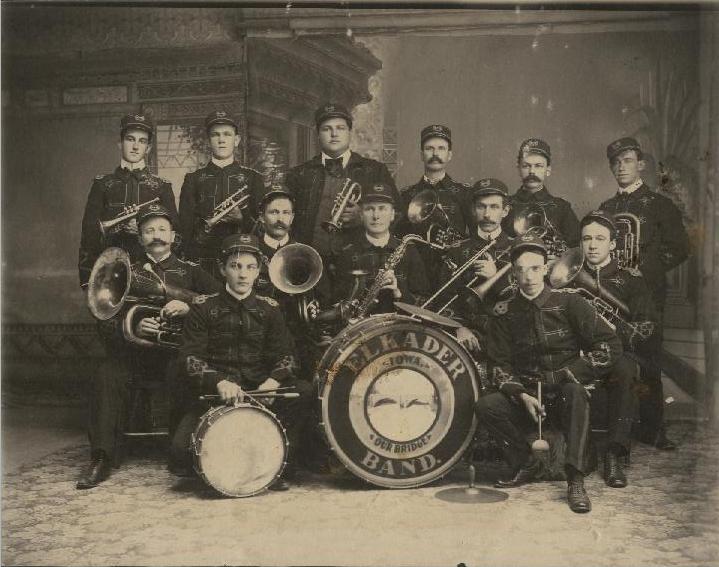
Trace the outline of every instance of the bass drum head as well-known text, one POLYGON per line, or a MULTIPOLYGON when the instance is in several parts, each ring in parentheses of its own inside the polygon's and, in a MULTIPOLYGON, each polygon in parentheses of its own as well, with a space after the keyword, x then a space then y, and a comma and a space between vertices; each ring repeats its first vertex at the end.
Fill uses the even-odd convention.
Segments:
POLYGON ((214 407, 202 417, 193 437, 193 449, 195 470, 209 485, 222 494, 233 497, 243 497, 255 495, 268 487, 281 473, 285 463, 287 448, 287 442, 284 430, 273 414, 264 408, 249 405, 214 407))
POLYGON ((407 317, 392 314, 371 317, 347 328, 336 337, 320 363, 318 372, 323 424, 328 443, 339 459, 352 473, 375 485, 393 488, 408 488, 424 485, 446 474, 461 457, 473 437, 476 426, 474 407, 478 394, 474 363, 464 348, 451 336, 439 329, 421 324, 407 317))

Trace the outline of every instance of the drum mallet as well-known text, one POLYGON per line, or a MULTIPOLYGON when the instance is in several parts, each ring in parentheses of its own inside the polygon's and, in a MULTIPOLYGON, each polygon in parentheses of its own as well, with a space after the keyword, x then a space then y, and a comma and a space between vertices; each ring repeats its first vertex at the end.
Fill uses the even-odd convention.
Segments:
MULTIPOLYGON (((538 416, 538 439, 533 442, 531 446, 533 453, 546 455, 549 450, 549 445, 547 441, 542 438, 542 417, 541 412, 538 416)), ((541 409, 543 407, 542 392, 542 384, 540 380, 537 384, 538 396, 538 401, 541 409)))

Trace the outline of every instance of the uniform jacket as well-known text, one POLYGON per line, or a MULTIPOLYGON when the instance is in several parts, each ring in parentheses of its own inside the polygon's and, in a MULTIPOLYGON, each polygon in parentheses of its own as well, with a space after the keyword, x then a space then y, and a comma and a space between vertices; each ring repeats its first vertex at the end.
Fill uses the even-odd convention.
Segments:
POLYGON ((186 256, 191 259, 204 258, 218 258, 222 240, 231 234, 242 232, 249 233, 253 228, 260 200, 266 191, 262 175, 255 170, 242 166, 236 161, 222 169, 211 161, 206 166, 186 175, 181 189, 179 211, 179 231, 182 237, 184 251, 186 256), (212 217, 213 209, 244 185, 248 185, 249 197, 248 205, 242 208, 243 219, 239 224, 231 221, 218 223, 201 243, 197 240, 201 233, 202 220, 212 217))
POLYGON ((638 217, 640 222, 640 259, 639 268, 654 296, 655 302, 659 307, 663 304, 666 291, 666 282, 665 273, 680 264, 687 259, 689 250, 688 236, 683 224, 680 211, 670 199, 651 190, 647 185, 644 184, 630 194, 618 194, 601 204, 601 209, 615 215, 624 212, 632 213, 638 217))
MULTIPOLYGON (((321 156, 317 155, 310 160, 291 169, 286 175, 285 183, 295 199, 295 216, 293 224, 293 233, 297 241, 311 245, 316 216, 324 186, 326 170, 322 163, 321 156)), ((345 172, 344 176, 357 182, 363 187, 382 182, 391 188, 395 202, 400 204, 400 199, 393 179, 385 165, 372 159, 366 158, 352 151, 345 172)), ((355 233, 359 231, 346 227, 344 231, 355 233)))
POLYGON ((510 214, 504 219, 503 229, 511 235, 516 236, 513 227, 514 218, 532 204, 538 204, 543 208, 547 217, 555 228, 560 232, 560 236, 570 248, 578 246, 580 235, 579 222, 569 202, 562 198, 551 195, 545 186, 534 194, 523 187, 520 187, 510 199, 511 207, 510 214))
MULTIPOLYGON (((342 246, 331 261, 334 265, 335 280, 333 283, 334 303, 348 298, 355 280, 350 273, 353 270, 364 270, 368 272, 357 296, 358 299, 362 297, 367 288, 371 287, 380 269, 382 269, 387 259, 400 244, 400 240, 391 235, 387 247, 377 247, 370 243, 364 234, 351 239, 349 243, 342 246)), ((416 248, 410 243, 398 265, 394 270, 402 297, 398 301, 409 303, 416 303, 428 296, 428 284, 423 263, 416 248)), ((393 293, 389 290, 382 290, 379 295, 379 302, 373 313, 393 312, 393 293)))
POLYGON ((494 372, 500 391, 511 397, 515 397, 526 391, 525 387, 538 380, 551 384, 559 384, 570 381, 586 384, 607 374, 622 354, 621 341, 593 307, 574 290, 555 290, 545 287, 539 296, 530 302, 520 292, 509 302, 507 313, 491 320, 487 344, 488 353, 495 366, 494 372))
POLYGON ((426 181, 424 177, 417 183, 401 190, 401 205, 399 209, 402 214, 402 222, 397 227, 396 234, 401 235, 413 233, 424 236, 429 226, 416 226, 409 222, 407 215, 409 204, 414 197, 422 191, 429 189, 435 190, 438 196, 438 200, 449 219, 450 225, 462 235, 467 236, 469 227, 474 225, 470 210, 471 202, 469 195, 471 190, 469 185, 455 181, 447 174, 443 179, 433 185, 426 181))
POLYGON ((103 238, 98 225, 99 221, 111 220, 122 213, 125 207, 144 203, 158 197, 161 203, 173 216, 173 224, 177 222, 177 212, 174 196, 170 182, 149 173, 147 168, 131 171, 117 166, 114 172, 96 177, 90 190, 83 215, 78 264, 80 285, 84 287, 88 282, 94 263, 105 248, 116 245, 128 252, 133 260, 141 257, 144 253, 136 234, 126 232, 124 223, 111 230, 107 238, 103 238))

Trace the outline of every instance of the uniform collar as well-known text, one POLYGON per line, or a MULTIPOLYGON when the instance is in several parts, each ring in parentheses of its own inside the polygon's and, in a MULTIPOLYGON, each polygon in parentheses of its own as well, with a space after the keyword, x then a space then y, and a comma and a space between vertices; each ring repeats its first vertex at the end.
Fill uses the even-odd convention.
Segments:
POLYGON ((263 236, 263 241, 270 249, 276 250, 282 246, 285 246, 289 241, 289 233, 285 235, 285 237, 280 240, 274 238, 265 233, 263 236))
POLYGON ((245 294, 241 295, 231 290, 230 286, 226 282, 225 290, 229 296, 238 301, 241 302, 247 299, 252 295, 253 291, 252 289, 245 294))
POLYGON ((168 253, 158 260, 155 260, 151 255, 146 253, 146 257, 150 260, 153 265, 156 264, 161 264, 161 265, 172 256, 172 251, 169 251, 168 253))
POLYGON ((336 158, 332 158, 323 152, 321 152, 321 162, 324 167, 326 160, 332 159, 336 159, 341 158, 342 160, 342 164, 343 168, 347 168, 347 166, 351 156, 351 150, 348 148, 345 152, 336 158))
POLYGON ((376 247, 382 248, 386 247, 389 243, 391 238, 391 234, 389 233, 383 238, 379 238, 379 239, 369 235, 369 234, 365 233, 365 237, 369 244, 376 247))
POLYGON ((442 177, 433 182, 425 175, 423 175, 422 180, 425 184, 432 186, 436 186, 441 184, 445 184, 443 182, 447 181, 451 181, 446 171, 444 171, 442 177))
POLYGON ((585 263, 584 269, 587 270, 594 278, 598 275, 601 277, 609 277, 618 271, 619 267, 617 261, 613 257, 609 256, 602 265, 596 267, 589 264, 585 263))
POLYGON ((643 180, 640 178, 635 181, 635 182, 628 186, 623 188, 619 187, 618 192, 619 194, 623 194, 630 195, 638 189, 643 185, 643 180))
POLYGON ((551 292, 550 288, 545 284, 541 292, 535 296, 531 297, 527 295, 519 288, 519 293, 521 297, 529 303, 541 307, 544 305, 551 292))
POLYGON ((211 158, 211 163, 212 163, 218 167, 218 168, 223 169, 233 164, 235 160, 233 155, 230 157, 223 160, 220 160, 214 157, 211 158))
POLYGON ((523 186, 517 191, 517 195, 521 200, 528 201, 545 201, 551 198, 551 196, 548 191, 545 185, 543 185, 542 188, 535 192, 532 192, 523 186))
POLYGON ((121 158, 120 163, 120 167, 129 171, 142 170, 146 168, 146 163, 144 159, 136 163, 131 163, 121 158))
POLYGON ((485 232, 478 226, 477 229, 477 234, 480 239, 487 241, 492 241, 496 239, 501 235, 502 231, 501 226, 489 233, 485 232))

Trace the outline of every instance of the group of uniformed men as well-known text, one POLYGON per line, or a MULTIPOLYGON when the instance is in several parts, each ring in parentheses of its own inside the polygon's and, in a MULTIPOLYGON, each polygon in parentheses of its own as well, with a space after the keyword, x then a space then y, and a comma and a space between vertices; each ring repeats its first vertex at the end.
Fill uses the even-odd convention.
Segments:
POLYGON ((592 509, 582 480, 588 472, 589 401, 592 385, 602 383, 608 391, 608 443, 604 461, 604 478, 610 487, 627 486, 624 468, 633 431, 641 441, 663 450, 676 448, 664 431, 661 371, 658 365, 667 272, 688 258, 688 240, 676 205, 642 183, 644 159, 638 142, 624 137, 607 146, 607 160, 618 185, 617 194, 579 222, 569 202, 550 193, 545 183, 551 172, 551 146, 535 137, 521 143, 516 162, 522 185, 511 197, 504 182, 488 176, 471 186, 453 180, 445 171, 453 156, 451 130, 443 125, 429 125, 420 132, 420 155, 425 171, 419 182, 399 192, 386 166, 349 150, 353 117, 343 105, 326 103, 314 115, 321 154, 287 172, 284 186, 266 188, 260 173, 239 164, 234 155, 241 141, 237 123, 227 112, 215 111, 204 121, 212 155, 209 164, 185 176, 177 211, 170 183, 149 173, 145 160, 155 131, 149 117, 136 114, 123 117, 120 136, 121 164, 113 173, 98 176, 91 187, 83 220, 79 260, 80 283, 85 288, 93 265, 105 246, 119 246, 131 255, 134 270, 152 271, 165 282, 200 294, 190 302, 173 299, 164 304, 160 318, 148 317, 138 322, 137 335, 150 338, 158 333, 159 318, 185 320, 180 354, 140 349, 123 341, 116 319, 97 323, 109 356, 93 382, 90 416, 91 462, 76 487, 92 488, 108 476, 124 428, 130 380, 138 374, 167 375, 172 390, 170 471, 185 475, 192 464, 189 452, 191 434, 206 407, 197 401, 202 393, 218 395, 225 403, 244 399, 244 390, 293 386, 300 397, 275 400, 273 410, 289 432, 289 466, 271 488, 285 490, 298 462, 313 463, 319 451, 304 449, 312 413, 311 379, 323 346, 299 322, 290 297, 276 289, 268 277, 267 263, 278 250, 297 241, 312 246, 324 258, 325 272, 315 290, 322 308, 341 305, 379 280, 381 290, 371 313, 392 312, 396 301, 421 304, 479 250, 494 242, 492 250, 479 257, 437 304, 456 293, 458 299, 447 313, 462 323, 455 336, 470 352, 487 360, 495 392, 480 397, 475 410, 480 424, 498 441, 514 471, 511 477, 497 482, 498 487, 517 486, 535 479, 540 466, 528 443, 527 432, 540 419, 554 416, 566 439, 566 472, 569 508, 578 513, 592 509), (548 264, 557 254, 556 244, 582 248, 583 269, 598 289, 606 289, 630 307, 627 325, 611 325, 581 294, 547 285, 548 264), (411 223, 408 213, 415 197, 429 189, 447 220, 442 229, 460 236, 443 249, 410 245, 396 265, 383 269, 405 235, 426 230, 411 223), (618 239, 614 213, 632 212, 641 222, 639 269, 619 267, 613 253, 618 239), (361 186, 360 201, 348 200, 341 214, 341 231, 329 232, 324 227, 348 178, 361 186), (516 234, 517 219, 539 206, 552 238, 529 231, 516 234), (136 216, 102 236, 97 221, 111 219, 144 202, 136 216), (206 222, 239 189, 247 198, 208 230, 206 222), (491 280, 494 285, 481 297, 467 292, 468 283, 491 280), (636 337, 636 324, 654 331, 636 337), (539 381, 545 389, 541 404, 536 393, 539 381), (639 428, 634 421, 639 398, 639 428))

